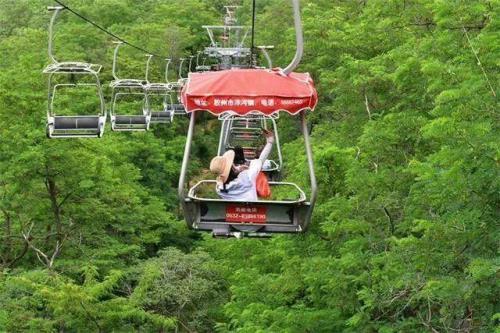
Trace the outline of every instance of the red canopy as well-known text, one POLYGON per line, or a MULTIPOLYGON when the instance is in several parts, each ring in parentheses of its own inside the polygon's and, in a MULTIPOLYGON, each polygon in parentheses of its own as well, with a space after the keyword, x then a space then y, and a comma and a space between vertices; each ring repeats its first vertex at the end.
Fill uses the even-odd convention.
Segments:
POLYGON ((288 77, 277 70, 253 69, 232 69, 223 71, 196 73, 190 73, 189 78, 181 93, 181 99, 188 113, 195 111, 208 111, 216 115, 226 112, 230 112, 241 115, 245 115, 251 112, 258 112, 268 115, 281 111, 285 111, 291 114, 296 114, 301 111, 307 109, 313 110, 318 102, 317 93, 309 73, 291 73, 288 77))

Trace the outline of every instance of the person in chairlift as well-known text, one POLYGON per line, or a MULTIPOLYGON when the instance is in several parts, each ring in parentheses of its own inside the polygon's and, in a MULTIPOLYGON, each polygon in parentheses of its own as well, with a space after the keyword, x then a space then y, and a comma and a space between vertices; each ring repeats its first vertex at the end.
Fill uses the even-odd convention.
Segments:
POLYGON ((242 147, 237 147, 233 150, 229 150, 221 156, 214 157, 210 164, 210 170, 217 175, 216 191, 221 198, 225 200, 242 201, 258 201, 256 181, 257 177, 270 153, 274 142, 274 133, 263 129, 263 134, 266 139, 266 144, 260 154, 259 158, 250 161, 249 165, 245 165, 245 160, 242 147))

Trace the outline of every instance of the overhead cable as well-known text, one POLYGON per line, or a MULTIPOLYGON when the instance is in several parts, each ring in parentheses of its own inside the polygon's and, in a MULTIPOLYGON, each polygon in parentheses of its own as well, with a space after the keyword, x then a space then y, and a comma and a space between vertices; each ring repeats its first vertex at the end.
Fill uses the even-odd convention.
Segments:
POLYGON ((98 29, 118 40, 123 43, 131 47, 153 56, 161 58, 167 58, 167 56, 158 55, 143 48, 132 43, 131 43, 124 39, 111 32, 105 28, 89 19, 60 1, 61 0, 53 0, 65 9, 67 10, 81 19, 92 25, 98 29))

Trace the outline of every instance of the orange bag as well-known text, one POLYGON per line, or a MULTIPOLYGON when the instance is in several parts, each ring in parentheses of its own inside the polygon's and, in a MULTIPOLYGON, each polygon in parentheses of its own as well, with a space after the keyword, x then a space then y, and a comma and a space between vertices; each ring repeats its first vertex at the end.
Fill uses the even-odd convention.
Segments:
POLYGON ((269 198, 271 195, 271 189, 268 180, 267 176, 264 172, 260 171, 258 175, 256 181, 256 183, 257 195, 262 198, 269 198))

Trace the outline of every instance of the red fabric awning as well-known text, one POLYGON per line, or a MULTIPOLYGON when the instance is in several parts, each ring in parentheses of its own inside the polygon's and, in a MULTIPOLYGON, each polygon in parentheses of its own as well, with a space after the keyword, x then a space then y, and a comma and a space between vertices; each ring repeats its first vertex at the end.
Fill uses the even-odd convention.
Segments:
POLYGON ((181 100, 185 107, 187 112, 206 111, 216 115, 226 112, 243 115, 253 112, 258 112, 268 115, 281 111, 285 111, 291 114, 296 114, 303 110, 314 110, 318 100, 317 93, 309 73, 291 73, 288 77, 276 70, 256 69, 233 69, 214 72, 190 73, 189 78, 181 93, 181 100))

